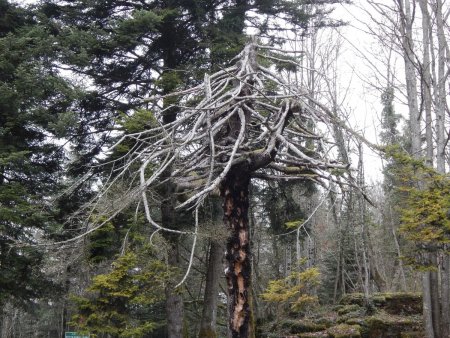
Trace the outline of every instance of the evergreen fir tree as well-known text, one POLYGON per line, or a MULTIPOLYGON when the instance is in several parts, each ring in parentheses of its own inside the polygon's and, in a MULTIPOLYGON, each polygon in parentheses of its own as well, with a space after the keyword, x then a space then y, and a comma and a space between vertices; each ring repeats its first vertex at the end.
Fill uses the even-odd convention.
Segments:
POLYGON ((54 285, 44 276, 41 266, 43 255, 37 248, 29 245, 35 244, 37 239, 46 235, 48 231, 58 223, 56 212, 51 207, 50 200, 57 190, 60 180, 63 153, 61 147, 53 143, 61 115, 70 110, 73 97, 73 92, 65 80, 59 76, 52 63, 53 49, 53 37, 46 27, 39 25, 34 16, 30 11, 1 0, 0 5, 0 306, 10 301, 23 305, 45 294, 54 285))

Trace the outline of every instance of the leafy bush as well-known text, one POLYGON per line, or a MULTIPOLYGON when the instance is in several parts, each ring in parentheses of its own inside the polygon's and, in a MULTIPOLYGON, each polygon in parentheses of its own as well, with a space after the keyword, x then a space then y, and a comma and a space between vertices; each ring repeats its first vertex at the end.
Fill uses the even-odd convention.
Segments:
POLYGON ((78 312, 73 318, 71 324, 79 330, 85 332, 89 332, 94 335, 104 333, 114 337, 142 337, 159 326, 149 315, 149 310, 152 305, 162 301, 164 296, 164 283, 171 275, 165 263, 141 253, 127 252, 117 259, 112 265, 112 270, 106 274, 100 274, 93 278, 92 284, 88 290, 88 294, 84 297, 72 297, 78 308, 78 312))
POLYGON ((261 296, 265 301, 278 304, 285 310, 290 309, 291 311, 300 312, 318 304, 318 297, 313 294, 314 290, 319 284, 320 274, 317 268, 310 268, 303 271, 295 271, 285 278, 270 281, 265 291, 261 296))

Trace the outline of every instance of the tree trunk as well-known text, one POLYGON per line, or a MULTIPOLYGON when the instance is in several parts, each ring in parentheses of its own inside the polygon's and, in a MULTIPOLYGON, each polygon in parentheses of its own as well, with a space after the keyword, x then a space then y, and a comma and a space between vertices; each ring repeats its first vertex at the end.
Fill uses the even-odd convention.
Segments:
MULTIPOLYGON (((405 292, 407 291, 406 278, 405 276, 403 264, 401 251, 399 241, 398 243, 398 238, 392 221, 392 217, 391 216, 391 221, 390 223, 396 249, 397 254, 397 258, 399 266, 399 270, 401 279, 401 291, 405 292)), ((391 211, 391 207, 389 207, 390 209, 391 211)), ((391 213, 392 215, 392 210, 391 213)))
POLYGON ((445 173, 445 147, 447 138, 445 134, 445 124, 446 102, 446 98, 447 94, 445 88, 445 82, 448 75, 445 72, 445 61, 446 39, 444 30, 444 26, 442 8, 442 0, 436 0, 435 2, 437 30, 438 44, 438 77, 436 82, 437 84, 437 93, 435 93, 436 101, 436 138, 437 148, 436 157, 437 171, 441 173, 445 173))
POLYGON ((14 308, 15 307, 9 302, 4 305, 4 307, 0 309, 3 313, 3 315, 0 319, 1 319, 0 326, 0 333, 2 338, 13 338, 14 336, 14 328, 18 310, 14 308))
POLYGON ((219 280, 221 275, 222 269, 223 247, 220 242, 216 240, 212 240, 210 246, 205 288, 202 317, 200 327, 199 338, 213 338, 217 337, 216 323, 217 313, 217 304, 219 284, 219 280))
MULTIPOLYGON (((168 338, 183 338, 184 305, 181 293, 174 289, 173 283, 168 283, 165 290, 166 300, 166 310, 168 338)), ((170 179, 173 167, 169 166, 162 175, 162 179, 168 179, 161 189, 161 197, 162 201, 161 208, 161 220, 163 228, 176 228, 176 212, 175 210, 176 198, 174 186, 170 179)), ((173 38, 174 30, 173 18, 169 18, 162 23, 162 33, 166 38, 164 39, 165 43, 163 47, 164 53, 164 65, 166 69, 162 75, 163 80, 165 75, 178 68, 180 64, 177 55, 177 47, 174 42, 177 40, 173 38)), ((181 262, 179 255, 179 236, 167 233, 165 237, 169 244, 168 264, 172 267, 181 267, 181 262)), ((163 124, 170 124, 176 120, 179 110, 176 106, 171 106, 174 102, 166 97, 163 101, 164 112, 163 117, 163 124)), ((176 90, 177 82, 166 81, 162 81, 162 90, 163 94, 168 94, 176 90)))
POLYGON ((442 337, 450 337, 450 257, 448 254, 444 253, 442 272, 442 280, 441 284, 442 290, 442 337))
MULTIPOLYGON (((405 76, 407 88, 407 94, 409 113, 409 118, 411 138, 411 153, 414 158, 421 159, 421 135, 420 116, 417 99, 417 86, 414 47, 412 28, 413 19, 410 0, 398 0, 399 7, 402 18, 401 23, 402 42, 403 56, 405 64, 405 76)), ((423 311, 426 333, 427 338, 434 338, 436 333, 432 327, 436 324, 436 320, 433 305, 433 293, 437 293, 439 289, 431 290, 432 283, 435 279, 432 280, 430 271, 422 272, 423 288, 423 311)), ((423 183, 418 182, 419 186, 423 183)), ((413 0, 413 4, 416 2, 413 0)))
POLYGON ((423 298, 423 311, 425 330, 426 338, 433 338, 435 337, 433 325, 432 314, 432 304, 430 288, 431 283, 430 282, 430 272, 428 271, 422 273, 423 298))
MULTIPOLYGON (((175 289, 173 284, 169 283, 165 289, 166 303, 165 301, 167 325, 168 338, 183 338, 183 327, 184 309, 183 298, 181 294, 175 289)), ((172 241, 170 244, 168 259, 169 266, 180 266, 180 259, 178 249, 178 245, 179 245, 177 241, 172 241)))
MULTIPOLYGON (((370 276, 374 274, 371 272, 372 268, 370 264, 371 257, 369 247, 369 230, 366 224, 366 211, 367 213, 364 197, 360 191, 357 196, 357 206, 359 210, 357 212, 357 219, 360 224, 361 229, 362 259, 363 269, 364 273, 363 282, 364 299, 366 307, 370 305, 369 295, 370 293, 370 276)), ((363 150, 362 145, 360 142, 358 145, 358 153, 359 157, 358 162, 358 177, 357 175, 358 185, 364 190, 365 182, 363 159, 363 150)))
MULTIPOLYGON (((184 308, 183 297, 179 290, 175 290, 175 283, 168 283, 165 289, 166 303, 165 305, 167 322, 168 338, 183 338, 183 331, 184 308)), ((166 228, 176 228, 176 220, 174 185, 169 181, 164 184, 161 190, 162 201, 161 208, 161 214, 162 226, 166 228)), ((171 267, 181 267, 181 260, 179 256, 179 236, 172 234, 165 234, 165 238, 168 243, 168 265, 171 267)), ((164 177, 170 177, 172 169, 170 166, 164 174, 164 177)), ((172 116, 168 121, 163 121, 166 123, 176 116, 172 116)))
POLYGON ((433 166, 433 141, 432 118, 432 100, 431 93, 432 83, 431 70, 430 51, 431 41, 430 37, 431 29, 431 23, 426 0, 419 0, 419 4, 422 12, 422 30, 423 52, 423 60, 421 70, 422 73, 421 78, 421 85, 423 100, 423 105, 425 109, 426 129, 425 127, 426 135, 426 161, 429 166, 433 166))
POLYGON ((223 207, 224 213, 224 222, 229 231, 229 235, 226 246, 226 275, 228 291, 229 330, 227 335, 231 338, 241 338, 254 337, 253 317, 251 301, 251 271, 250 248, 248 209, 249 207, 249 194, 250 172, 243 166, 238 166, 231 169, 221 184, 221 195, 224 201, 223 207))
MULTIPOLYGON (((65 330, 67 325, 69 301, 65 296, 62 302, 62 303, 61 319, 60 334, 59 336, 62 338, 65 338, 65 330)), ((65 272, 64 293, 65 295, 69 295, 70 289, 70 276, 72 269, 70 265, 66 267, 65 272)))
POLYGON ((415 61, 413 33, 413 21, 410 0, 400 0, 401 25, 403 57, 405 65, 405 76, 407 91, 407 97, 409 112, 409 118, 411 137, 411 152, 414 157, 419 158, 421 157, 421 135, 420 114, 418 105, 417 80, 415 61))
MULTIPOLYGON (((431 42, 430 35, 431 25, 427 1, 423 0, 419 0, 420 7, 422 12, 423 50, 424 48, 423 55, 422 74, 421 78, 426 120, 426 161, 428 165, 433 166, 433 149, 431 107, 431 73, 430 50, 431 42)), ((436 337, 441 337, 441 316, 439 294, 439 270, 429 272, 432 317, 434 333, 436 337)), ((436 251, 430 254, 431 263, 433 267, 438 267, 436 251)), ((437 133, 438 149, 437 155, 439 160, 439 133, 437 133)), ((437 114, 438 118, 437 125, 439 121, 439 114, 437 114)))
MULTIPOLYGON (((179 290, 175 290, 175 283, 168 283, 165 289, 166 303, 165 305, 167 322, 168 338, 183 338, 183 330, 184 308, 183 297, 179 290)), ((161 213, 162 226, 166 228, 172 228, 176 227, 176 218, 174 194, 174 188, 170 181, 163 186, 161 193, 162 198, 161 213)), ((179 236, 172 234, 165 234, 165 237, 168 243, 168 265, 171 267, 181 267, 181 260, 179 256, 179 236)), ((168 168, 164 175, 169 176, 172 168, 168 168)))
MULTIPOLYGON (((434 5, 436 21, 438 48, 438 56, 437 61, 438 65, 437 85, 437 89, 435 94, 436 100, 436 142, 437 146, 436 157, 437 171, 445 175, 445 162, 447 138, 445 133, 446 101, 446 96, 445 83, 448 76, 446 73, 446 55, 447 43, 444 30, 443 0, 435 0, 434 5)), ((444 251, 440 290, 441 292, 441 307, 438 312, 439 320, 436 324, 439 325, 438 329, 441 330, 442 337, 450 337, 450 309, 449 270, 449 255, 444 251)), ((439 301, 439 292, 435 292, 439 301)))
POLYGON ((443 337, 441 334, 441 310, 440 301, 439 273, 439 266, 436 252, 432 252, 428 254, 431 262, 431 266, 438 269, 430 272, 430 290, 432 310, 432 318, 435 337, 443 337))

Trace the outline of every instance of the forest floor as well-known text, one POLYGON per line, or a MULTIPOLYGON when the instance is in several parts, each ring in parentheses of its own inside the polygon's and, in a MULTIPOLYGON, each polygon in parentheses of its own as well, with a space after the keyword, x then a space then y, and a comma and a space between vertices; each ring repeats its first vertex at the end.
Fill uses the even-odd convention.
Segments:
POLYGON ((367 302, 362 294, 349 294, 342 298, 338 305, 324 306, 318 311, 305 315, 301 318, 291 318, 274 321, 266 325, 261 336, 267 338, 292 338, 296 337, 307 338, 319 337, 328 338, 420 338, 424 337, 422 315, 422 300, 420 294, 406 293, 379 293, 371 296, 367 302))

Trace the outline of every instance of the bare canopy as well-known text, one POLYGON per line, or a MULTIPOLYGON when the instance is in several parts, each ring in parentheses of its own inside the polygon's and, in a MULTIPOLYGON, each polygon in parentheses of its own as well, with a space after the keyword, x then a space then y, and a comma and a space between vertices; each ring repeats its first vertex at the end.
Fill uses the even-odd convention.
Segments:
MULTIPOLYGON (((205 75, 203 84, 190 89, 169 95, 182 97, 177 106, 180 112, 178 118, 172 123, 159 125, 141 132, 125 135, 111 148, 113 149, 130 139, 134 141, 134 145, 125 156, 115 160, 114 175, 97 199, 103 196, 125 176, 139 179, 139 183, 125 195, 120 196, 121 201, 140 198, 145 206, 149 206, 148 192, 164 182, 161 175, 170 165, 172 172, 170 179, 186 198, 177 205, 177 209, 197 207, 211 193, 218 190, 220 184, 234 166, 245 163, 254 177, 265 179, 309 179, 322 182, 333 177, 329 169, 346 169, 348 164, 338 163, 334 156, 338 153, 332 149, 336 145, 332 138, 331 126, 337 123, 343 126, 332 114, 317 102, 313 103, 307 93, 296 85, 288 82, 270 66, 263 66, 257 60, 279 62, 280 58, 267 47, 258 45, 254 41, 246 45, 241 53, 234 58, 234 64, 211 75, 205 75)), ((150 208, 146 207, 149 222, 158 227, 151 214, 150 208)), ((146 101, 157 101, 163 97, 152 97, 146 101)), ((154 115, 164 114, 164 110, 154 115)))

